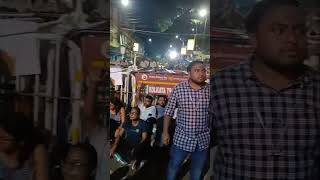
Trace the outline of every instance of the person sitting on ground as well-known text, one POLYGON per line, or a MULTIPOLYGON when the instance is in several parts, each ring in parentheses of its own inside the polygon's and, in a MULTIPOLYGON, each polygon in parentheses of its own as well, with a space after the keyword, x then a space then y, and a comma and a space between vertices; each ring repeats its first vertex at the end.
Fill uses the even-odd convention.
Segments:
POLYGON ((3 180, 48 180, 48 158, 46 146, 41 132, 33 127, 33 121, 25 117, 22 113, 10 112, 1 113, 0 128, 0 161, 3 166, 1 174, 3 174, 3 180))
POLYGON ((115 98, 111 98, 110 101, 110 136, 113 140, 114 136, 113 135, 115 134, 118 128, 118 127, 122 126, 125 121, 126 116, 125 112, 125 108, 123 104, 120 100, 121 99, 115 98))
POLYGON ((115 121, 119 124, 123 124, 125 120, 126 115, 125 114, 125 106, 121 101, 120 99, 116 98, 111 98, 110 101, 110 119, 114 120, 115 121))
POLYGON ((167 101, 167 96, 165 95, 159 95, 157 100, 156 111, 156 125, 155 140, 156 145, 162 146, 161 139, 162 131, 163 127, 163 123, 165 108, 167 101))
POLYGON ((165 108, 165 107, 167 103, 167 96, 163 95, 159 95, 158 97, 156 109, 157 119, 159 119, 164 116, 165 108))
POLYGON ((78 143, 80 144, 72 145, 68 145, 66 150, 65 153, 62 164, 62 171, 63 179, 66 180, 94 180, 95 178, 95 172, 97 165, 97 153, 94 147, 91 145, 87 143, 78 143))
POLYGON ((153 103, 154 98, 150 95, 146 95, 143 99, 143 102, 141 102, 140 97, 141 96, 140 91, 141 86, 138 86, 138 89, 136 98, 136 102, 138 102, 138 107, 140 110, 140 119, 146 122, 147 122, 148 128, 148 133, 152 134, 153 126, 156 122, 156 114, 157 112, 156 107, 152 105, 153 103))
POLYGON ((139 119, 140 115, 140 109, 134 106, 131 110, 129 117, 130 119, 130 123, 129 121, 124 123, 124 125, 120 128, 119 132, 116 137, 115 141, 110 151, 110 156, 111 158, 115 155, 116 151, 120 153, 124 154, 124 156, 129 157, 129 161, 132 160, 133 168, 136 169, 139 167, 141 161, 147 158, 146 155, 148 154, 149 144, 147 139, 148 135, 147 130, 147 124, 143 121, 139 119))
POLYGON ((138 106, 141 111, 140 118, 141 119, 145 121, 147 121, 151 118, 156 118, 156 107, 152 105, 154 98, 150 95, 146 95, 143 99, 143 103, 139 103, 139 105, 138 106))

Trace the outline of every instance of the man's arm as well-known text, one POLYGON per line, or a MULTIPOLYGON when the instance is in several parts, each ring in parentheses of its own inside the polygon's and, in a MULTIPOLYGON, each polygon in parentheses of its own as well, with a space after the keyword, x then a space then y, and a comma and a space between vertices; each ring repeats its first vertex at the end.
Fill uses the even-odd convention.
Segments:
POLYGON ((170 121, 172 118, 174 114, 174 112, 178 104, 177 95, 177 89, 175 88, 172 93, 170 97, 167 105, 165 110, 164 117, 162 139, 163 137, 163 144, 165 145, 169 145, 170 140, 169 129, 170 121))
POLYGON ((142 139, 140 143, 142 143, 146 141, 148 136, 148 133, 147 132, 143 132, 142 135, 142 139))
POLYGON ((170 125, 171 117, 167 115, 165 115, 164 117, 163 132, 163 136, 162 134, 163 138, 163 142, 165 145, 169 145, 170 141, 170 137, 169 132, 168 130, 170 125))
POLYGON ((142 83, 140 86, 138 83, 137 88, 135 99, 135 106, 137 106, 141 103, 141 99, 140 101, 141 97, 141 92, 140 94, 142 83))
POLYGON ((126 116, 125 112, 125 108, 123 107, 121 107, 120 112, 120 120, 122 125, 125 121, 126 116))

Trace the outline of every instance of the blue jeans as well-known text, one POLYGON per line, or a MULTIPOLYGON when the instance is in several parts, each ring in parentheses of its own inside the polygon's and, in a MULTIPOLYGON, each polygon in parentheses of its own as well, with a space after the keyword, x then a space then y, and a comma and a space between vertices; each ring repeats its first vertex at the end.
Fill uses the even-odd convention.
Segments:
POLYGON ((175 180, 177 173, 179 170, 181 166, 183 161, 184 161, 188 154, 191 154, 191 161, 190 176, 190 180, 200 180, 202 174, 203 168, 207 159, 208 151, 208 149, 207 149, 200 151, 199 152, 198 145, 195 151, 196 152, 188 152, 183 150, 179 148, 174 145, 172 145, 170 152, 170 159, 167 171, 167 179, 165 180, 175 180))

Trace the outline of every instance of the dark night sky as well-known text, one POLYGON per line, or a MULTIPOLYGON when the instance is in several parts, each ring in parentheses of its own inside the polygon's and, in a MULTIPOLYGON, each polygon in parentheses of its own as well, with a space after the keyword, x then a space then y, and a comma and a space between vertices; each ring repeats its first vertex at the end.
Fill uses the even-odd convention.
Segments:
MULTIPOLYGON (((172 26, 165 32, 168 33, 174 33, 171 35, 162 34, 144 33, 136 33, 136 35, 145 41, 145 47, 148 54, 153 57, 157 55, 163 55, 168 49, 170 44, 178 43, 177 44, 181 45, 181 42, 176 40, 174 34, 191 34, 192 24, 190 24, 190 17, 187 13, 179 18, 176 18, 175 17, 179 14, 179 7, 190 8, 196 8, 205 7, 209 10, 210 4, 210 0, 130 0, 130 6, 125 9, 127 20, 129 21, 134 19, 136 23, 130 23, 131 27, 135 24, 136 29, 147 31, 159 32, 157 25, 157 20, 161 18, 174 18, 172 26), (148 38, 152 38, 152 43, 148 43, 148 38)), ((206 25, 209 27, 209 24, 206 25)))
MULTIPOLYGON (((131 27, 134 23, 137 29, 147 31, 154 31, 158 32, 159 30, 157 27, 157 19, 162 18, 175 18, 179 11, 179 7, 199 9, 201 7, 205 7, 210 11, 210 0, 130 0, 130 6, 123 10, 128 21, 131 27)), ((175 42, 175 35, 169 35, 146 33, 136 33, 136 35, 145 41, 145 47, 147 52, 150 56, 163 55, 168 49, 170 44, 175 42), (148 43, 148 38, 152 38, 152 43, 148 43)), ((194 25, 190 24, 190 14, 175 19, 173 22, 173 26, 168 29, 165 33, 184 34, 190 34, 193 32, 191 30, 194 25)), ((250 8, 257 0, 231 0, 235 5, 235 6, 242 15, 245 15, 250 8)), ((224 3, 226 0, 214 0, 224 3)), ((305 0, 312 2, 320 1, 316 0, 305 0)), ((206 27, 210 27, 209 20, 206 27)), ((120 0, 114 0, 117 1, 122 1, 120 0)))

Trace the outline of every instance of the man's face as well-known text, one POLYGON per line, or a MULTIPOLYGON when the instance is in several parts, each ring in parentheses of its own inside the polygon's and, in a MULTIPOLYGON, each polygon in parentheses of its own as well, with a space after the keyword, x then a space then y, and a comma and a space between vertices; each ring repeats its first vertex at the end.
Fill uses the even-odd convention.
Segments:
POLYGON ((89 175, 90 172, 89 171, 88 162, 89 164, 88 156, 86 152, 78 148, 72 148, 69 152, 64 162, 63 161, 63 166, 62 170, 63 174, 65 180, 73 180, 77 179, 82 180, 86 180, 89 175))
POLYGON ((152 104, 152 100, 148 98, 144 98, 144 106, 146 107, 150 107, 152 104))
POLYGON ((166 102, 164 97, 159 97, 158 102, 159 105, 161 106, 165 106, 166 102))
POLYGON ((14 144, 15 144, 15 140, 14 137, 7 133, 4 129, 0 128, 0 152, 7 153, 13 152, 15 149, 16 148, 14 144))
POLYGON ((283 69, 290 69, 297 66, 302 64, 304 60, 307 56, 307 42, 305 21, 305 17, 303 13, 299 8, 292 6, 282 6, 278 7, 274 7, 268 11, 264 17, 262 18, 255 35, 255 39, 256 51, 259 58, 264 61, 264 63, 274 68, 283 69))
POLYGON ((190 72, 189 73, 189 78, 194 82, 198 84, 202 84, 205 83, 206 79, 206 69, 204 65, 199 63, 200 64, 196 64, 192 67, 190 72))

